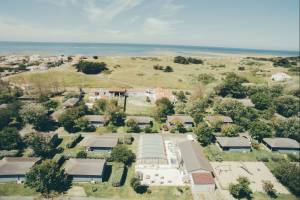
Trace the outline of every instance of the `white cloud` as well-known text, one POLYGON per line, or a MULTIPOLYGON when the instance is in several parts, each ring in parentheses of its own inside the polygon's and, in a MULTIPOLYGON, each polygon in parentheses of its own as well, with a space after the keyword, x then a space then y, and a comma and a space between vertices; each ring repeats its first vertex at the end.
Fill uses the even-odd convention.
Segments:
POLYGON ((79 1, 77 0, 35 0, 38 2, 44 3, 48 3, 52 4, 56 6, 62 7, 64 6, 75 5, 79 3, 79 1))
POLYGON ((182 4, 178 4, 174 2, 176 2, 176 0, 164 0, 164 3, 162 7, 162 15, 167 16, 171 16, 175 14, 179 11, 184 7, 182 4))
POLYGON ((175 29, 174 30, 174 25, 175 25, 181 22, 179 21, 174 21, 164 20, 159 18, 149 17, 150 18, 146 18, 143 28, 145 33, 151 35, 167 34, 171 34, 175 29))

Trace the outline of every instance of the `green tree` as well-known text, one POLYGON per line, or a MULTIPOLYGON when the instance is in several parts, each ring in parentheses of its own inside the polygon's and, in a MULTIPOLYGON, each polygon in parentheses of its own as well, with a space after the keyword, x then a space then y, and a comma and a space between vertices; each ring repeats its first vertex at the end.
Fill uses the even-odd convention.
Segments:
POLYGON ((139 179, 135 177, 134 177, 130 180, 130 184, 131 186, 134 190, 136 192, 140 194, 142 194, 146 192, 148 188, 148 186, 144 185, 142 185, 139 179))
POLYGON ((120 106, 118 106, 118 102, 114 100, 111 100, 108 104, 106 109, 105 114, 107 117, 110 123, 115 126, 123 126, 124 124, 124 122, 125 114, 120 106))
POLYGON ((77 70, 78 71, 82 72, 86 74, 98 74, 102 72, 103 71, 108 70, 107 65, 106 67, 106 63, 102 62, 98 63, 97 62, 93 62, 83 61, 82 60, 76 65, 75 66, 77 70))
POLYGON ((66 175, 63 170, 61 170, 59 165, 58 165, 53 161, 49 160, 45 160, 40 164, 38 164, 34 165, 26 175, 26 180, 25 185, 29 186, 30 188, 34 188, 37 192, 41 192, 44 196, 49 197, 50 194, 54 192, 58 192, 60 193, 65 191, 70 188, 71 183, 70 179, 66 175))
POLYGON ((9 150, 20 149, 22 146, 22 140, 19 134, 17 129, 15 128, 7 127, 0 131, 0 150, 9 150))
POLYGON ((171 131, 173 130, 175 133, 176 131, 180 133, 184 133, 187 132, 186 128, 184 126, 180 121, 176 121, 174 126, 171 131))
POLYGON ((258 92, 260 93, 255 93, 255 94, 251 96, 251 100, 255 105, 256 108, 262 110, 269 108, 272 104, 272 100, 270 96, 270 95, 265 92, 258 92))
POLYGON ((79 151, 78 153, 77 151, 76 158, 86 158, 87 157, 87 153, 84 151, 79 151))
POLYGON ((203 123, 199 124, 196 128, 195 126, 194 130, 195 135, 196 133, 197 139, 203 146, 206 146, 212 143, 213 139, 214 138, 212 129, 205 123, 203 123))
POLYGON ((164 68, 164 72, 173 72, 173 68, 169 66, 166 66, 165 70, 164 68))
POLYGON ((249 130, 251 137, 259 141, 260 142, 264 139, 262 138, 267 138, 272 136, 272 130, 270 126, 264 122, 262 121, 255 121, 250 124, 250 128, 249 130))
POLYGON ((271 181, 262 181, 262 186, 264 191, 271 197, 276 197, 277 195, 276 196, 276 191, 274 187, 274 186, 271 181))
POLYGON ((238 135, 238 134, 241 129, 240 127, 234 124, 224 124, 226 125, 222 125, 221 128, 221 132, 222 136, 233 137, 239 136, 238 135))
POLYGON ((300 103, 299 98, 294 97, 294 96, 287 95, 285 96, 278 97, 278 98, 275 103, 276 107, 276 111, 280 114, 286 117, 290 117, 297 114, 299 111, 299 105, 300 103))
POLYGON ((100 100, 96 100, 94 104, 93 109, 99 114, 104 113, 106 110, 108 106, 108 102, 109 104, 108 100, 104 99, 98 99, 100 100))
POLYGON ((241 84, 248 81, 238 76, 234 73, 228 73, 226 76, 224 81, 222 85, 221 84, 217 91, 218 95, 219 95, 223 97, 227 96, 231 96, 235 98, 244 98, 246 95, 246 88, 241 84))
POLYGON ((141 131, 140 127, 139 127, 137 122, 135 120, 131 119, 129 119, 126 123, 127 128, 128 126, 127 132, 139 133, 141 131))
POLYGON ((238 183, 236 184, 232 184, 232 182, 229 186, 229 190, 233 197, 240 199, 244 198, 251 199, 252 197, 252 193, 253 193, 249 186, 250 184, 250 180, 249 182, 248 178, 240 176, 237 180, 238 183))
POLYGON ((278 120, 274 122, 275 133, 277 137, 281 137, 290 138, 297 140, 299 143, 300 141, 300 119, 297 117, 293 117, 285 120, 278 120))
POLYGON ((118 162, 122 162, 127 165, 130 165, 135 159, 135 155, 127 146, 123 145, 116 145, 118 146, 114 147, 111 153, 111 159, 114 161, 118 162))
POLYGON ((180 92, 176 93, 176 97, 178 101, 186 103, 187 99, 187 98, 184 92, 182 91, 178 91, 180 92))
POLYGON ((155 119, 161 122, 165 122, 166 120, 168 115, 171 115, 175 113, 174 108, 174 106, 168 98, 162 97, 164 98, 159 99, 155 102, 156 106, 154 111, 154 115, 155 119))

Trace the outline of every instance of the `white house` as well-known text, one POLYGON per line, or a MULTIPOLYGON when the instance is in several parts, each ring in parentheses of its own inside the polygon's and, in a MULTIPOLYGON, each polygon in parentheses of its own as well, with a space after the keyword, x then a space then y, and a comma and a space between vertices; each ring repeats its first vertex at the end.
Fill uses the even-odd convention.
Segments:
POLYGON ((292 77, 285 73, 280 72, 280 73, 273 74, 271 78, 273 81, 284 81, 292 78, 292 77))

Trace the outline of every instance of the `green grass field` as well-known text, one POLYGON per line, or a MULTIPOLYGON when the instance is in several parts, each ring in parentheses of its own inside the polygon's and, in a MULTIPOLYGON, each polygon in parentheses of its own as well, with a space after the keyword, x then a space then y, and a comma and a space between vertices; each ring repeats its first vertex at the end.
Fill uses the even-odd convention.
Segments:
POLYGON ((270 197, 266 194, 258 192, 256 192, 256 194, 255 192, 253 196, 254 198, 252 199, 257 200, 298 200, 300 199, 292 195, 284 194, 279 194, 277 198, 272 198, 270 197))
POLYGON ((0 184, 0 196, 36 196, 39 194, 32 189, 24 186, 23 184, 11 183, 7 183, 3 184, 0 184))

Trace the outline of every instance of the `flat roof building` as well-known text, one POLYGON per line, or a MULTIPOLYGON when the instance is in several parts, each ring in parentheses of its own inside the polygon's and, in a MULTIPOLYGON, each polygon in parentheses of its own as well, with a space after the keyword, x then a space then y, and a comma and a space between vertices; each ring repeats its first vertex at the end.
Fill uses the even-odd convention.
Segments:
POLYGON ((286 153, 296 153, 300 151, 300 147, 298 142, 296 140, 289 138, 282 138, 276 137, 278 138, 264 138, 262 142, 263 142, 263 144, 272 151, 276 151, 286 153))
POLYGON ((81 145, 85 147, 87 151, 104 152, 110 152, 118 143, 118 138, 113 136, 87 136, 82 140, 81 145))
POLYGON ((250 151, 251 149, 250 141, 247 138, 243 137, 216 137, 216 141, 217 143, 223 151, 250 151))
POLYGON ((174 115, 170 116, 167 116, 167 124, 169 127, 173 126, 178 122, 182 123, 185 127, 186 128, 193 127, 194 125, 194 121, 192 117, 188 115, 174 115))

